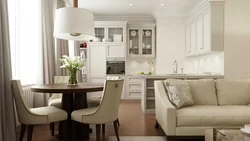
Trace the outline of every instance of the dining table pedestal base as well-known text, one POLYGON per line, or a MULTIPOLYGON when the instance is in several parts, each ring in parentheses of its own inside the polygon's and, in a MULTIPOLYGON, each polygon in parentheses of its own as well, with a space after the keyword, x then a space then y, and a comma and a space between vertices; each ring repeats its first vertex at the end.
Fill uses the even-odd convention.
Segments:
POLYGON ((80 93, 68 94, 64 93, 62 99, 62 109, 65 110, 68 114, 68 120, 64 121, 61 121, 59 124, 59 133, 57 137, 57 138, 61 140, 67 139, 71 140, 70 139, 82 140, 88 138, 89 138, 89 134, 92 133, 92 129, 89 126, 89 124, 85 124, 71 120, 71 113, 75 110, 83 109, 88 107, 87 102, 87 97, 86 93, 80 93))

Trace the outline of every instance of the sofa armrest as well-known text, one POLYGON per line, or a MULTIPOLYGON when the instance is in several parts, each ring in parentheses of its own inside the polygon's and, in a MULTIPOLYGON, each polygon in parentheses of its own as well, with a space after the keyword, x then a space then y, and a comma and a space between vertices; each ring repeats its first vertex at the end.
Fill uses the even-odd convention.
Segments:
POLYGON ((162 81, 156 81, 154 82, 155 92, 155 107, 156 119, 160 125, 161 127, 168 136, 172 136, 176 134, 176 109, 169 100, 167 96, 166 91, 164 87, 164 85, 162 81))

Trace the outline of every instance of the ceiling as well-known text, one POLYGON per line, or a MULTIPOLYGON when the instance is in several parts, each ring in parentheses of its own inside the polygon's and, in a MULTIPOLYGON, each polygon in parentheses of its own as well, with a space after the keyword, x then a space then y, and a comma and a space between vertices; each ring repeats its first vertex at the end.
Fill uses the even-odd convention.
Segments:
POLYGON ((151 16, 157 13, 158 14, 168 16, 184 16, 189 15, 192 9, 193 9, 200 3, 205 0, 78 0, 79 6, 81 8, 87 9, 91 11, 97 15, 138 15, 151 16), (162 7, 161 4, 165 4, 162 7), (132 6, 129 5, 132 4, 132 6))

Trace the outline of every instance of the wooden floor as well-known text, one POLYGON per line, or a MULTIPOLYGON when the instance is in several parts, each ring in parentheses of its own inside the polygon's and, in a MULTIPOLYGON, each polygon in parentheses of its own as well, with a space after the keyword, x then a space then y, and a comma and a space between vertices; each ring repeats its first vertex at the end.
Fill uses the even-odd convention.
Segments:
MULTIPOLYGON (((156 129, 154 128, 155 124, 155 119, 154 115, 146 115, 142 112, 140 104, 140 102, 136 101, 123 101, 120 106, 119 117, 120 124, 119 131, 119 135, 122 136, 164 136, 164 132, 160 129, 156 129)), ((58 140, 54 138, 56 137, 51 136, 51 133, 49 129, 49 125, 39 125, 34 127, 33 136, 32 141, 56 141, 58 140)), ((114 132, 113 125, 112 123, 108 123, 107 125, 106 123, 106 130, 105 135, 102 136, 103 140, 107 141, 108 140, 108 136, 115 136, 114 132)), ((90 138, 86 141, 95 141, 95 126, 91 125, 92 130, 93 128, 93 132, 94 133, 90 134, 90 138)), ((25 137, 23 141, 27 140, 26 139, 26 134, 25 137)))

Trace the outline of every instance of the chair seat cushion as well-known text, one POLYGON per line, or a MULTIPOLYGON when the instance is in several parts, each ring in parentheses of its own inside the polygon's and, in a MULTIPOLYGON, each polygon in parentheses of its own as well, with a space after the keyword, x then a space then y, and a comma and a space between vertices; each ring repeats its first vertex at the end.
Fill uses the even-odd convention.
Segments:
MULTIPOLYGON (((91 108, 87 108, 73 111, 71 114, 71 119, 79 122, 86 123, 91 123, 93 122, 86 120, 89 118, 85 119, 84 116, 88 116, 94 114, 98 109, 98 107, 89 107, 91 108)), ((94 120, 93 118, 92 120, 94 120)))
POLYGON ((66 111, 60 109, 53 106, 48 106, 50 107, 43 107, 35 108, 31 108, 30 110, 33 114, 40 115, 47 115, 48 117, 48 121, 46 122, 54 122, 66 120, 68 116, 67 117, 67 112, 64 112, 66 111))
POLYGON ((242 126, 247 123, 250 123, 250 106, 217 106, 211 105, 207 106, 203 105, 204 106, 197 105, 195 106, 187 107, 180 109, 177 110, 177 125, 178 127, 187 126, 242 126))
POLYGON ((53 106, 61 109, 62 98, 57 98, 55 99, 51 99, 48 104, 48 106, 53 106))

